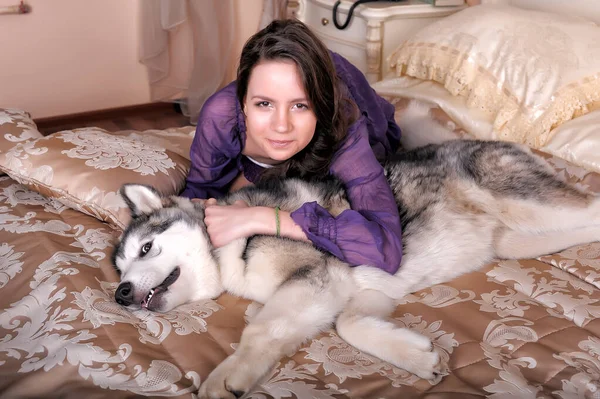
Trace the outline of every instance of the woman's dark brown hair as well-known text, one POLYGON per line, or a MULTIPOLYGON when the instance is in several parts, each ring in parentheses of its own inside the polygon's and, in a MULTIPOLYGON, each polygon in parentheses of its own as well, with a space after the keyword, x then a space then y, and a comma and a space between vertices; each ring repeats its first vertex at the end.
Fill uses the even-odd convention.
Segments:
POLYGON ((333 155, 346 135, 348 128, 358 115, 355 104, 343 94, 333 61, 327 48, 309 28, 299 20, 289 20, 276 20, 254 35, 244 44, 237 73, 237 97, 242 107, 247 93, 248 84, 252 70, 260 61, 291 60, 296 64, 310 105, 316 116, 317 122, 314 137, 304 150, 274 168, 266 169, 262 177, 281 176, 309 177, 327 174, 333 155))

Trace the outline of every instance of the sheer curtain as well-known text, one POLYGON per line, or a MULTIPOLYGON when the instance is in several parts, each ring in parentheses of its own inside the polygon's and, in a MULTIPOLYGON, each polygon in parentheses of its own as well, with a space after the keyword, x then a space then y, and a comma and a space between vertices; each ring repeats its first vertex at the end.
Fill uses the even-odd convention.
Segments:
POLYGON ((286 18, 287 12, 288 0, 264 0, 262 13, 261 18, 259 25, 259 30, 267 26, 272 20, 286 18))
MULTIPOLYGON (((227 75, 240 56, 230 53, 240 33, 236 23, 236 1, 215 0, 139 0, 140 20, 139 61, 147 67, 151 101, 180 101, 185 114, 195 124, 200 110, 206 99, 226 83, 227 75)), ((284 17, 287 4, 287 0, 263 0, 263 8, 259 24, 254 32, 263 27, 273 19, 284 17)))

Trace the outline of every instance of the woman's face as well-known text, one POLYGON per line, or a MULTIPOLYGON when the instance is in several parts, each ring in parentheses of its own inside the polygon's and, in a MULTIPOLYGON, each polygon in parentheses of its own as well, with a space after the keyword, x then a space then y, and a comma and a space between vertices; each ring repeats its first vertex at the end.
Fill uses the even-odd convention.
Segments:
POLYGON ((305 148, 313 138, 315 131, 317 119, 309 103, 301 81, 296 64, 291 61, 262 61, 254 67, 250 75, 246 97, 244 103, 244 110, 246 117, 247 138, 243 153, 260 162, 271 164, 277 164, 290 158, 305 148))

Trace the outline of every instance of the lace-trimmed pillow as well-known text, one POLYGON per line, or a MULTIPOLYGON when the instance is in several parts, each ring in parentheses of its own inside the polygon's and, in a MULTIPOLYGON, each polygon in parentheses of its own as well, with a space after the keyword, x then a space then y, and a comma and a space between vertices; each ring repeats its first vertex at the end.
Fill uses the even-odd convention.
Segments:
POLYGON ((124 183, 138 183, 151 185, 165 195, 177 194, 183 189, 190 164, 187 158, 195 129, 191 127, 163 130, 110 132, 97 128, 85 128, 59 132, 31 141, 16 145, 0 156, 0 168, 13 179, 48 197, 55 198, 66 205, 122 229, 129 222, 129 212, 118 191, 124 183))
POLYGON ((566 121, 595 109, 600 105, 600 27, 586 19, 499 5, 481 5, 468 8, 427 26, 397 48, 387 60, 397 76, 408 76, 440 83, 453 95, 464 96, 469 107, 485 111, 493 125, 495 138, 524 143, 539 149, 549 140, 551 130, 566 121))

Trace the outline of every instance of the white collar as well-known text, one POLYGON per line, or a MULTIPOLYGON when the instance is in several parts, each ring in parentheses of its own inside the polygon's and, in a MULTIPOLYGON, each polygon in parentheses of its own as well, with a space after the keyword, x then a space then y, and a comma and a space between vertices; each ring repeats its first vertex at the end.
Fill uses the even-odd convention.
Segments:
POLYGON ((257 165, 262 167, 265 168, 270 168, 274 167, 274 165, 266 164, 267 163, 262 163, 254 159, 247 155, 246 156, 249 160, 257 165))

